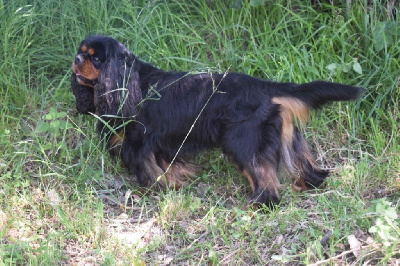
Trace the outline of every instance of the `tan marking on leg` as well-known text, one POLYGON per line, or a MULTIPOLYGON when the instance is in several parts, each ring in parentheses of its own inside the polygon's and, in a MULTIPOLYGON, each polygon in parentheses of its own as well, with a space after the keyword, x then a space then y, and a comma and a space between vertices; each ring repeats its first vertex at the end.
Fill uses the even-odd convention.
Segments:
POLYGON ((295 191, 300 192, 305 191, 311 189, 309 188, 308 188, 303 177, 298 177, 298 178, 294 180, 294 184, 292 185, 292 189, 295 191))
POLYGON ((172 165, 165 161, 166 160, 161 160, 161 168, 164 170, 168 187, 178 189, 185 185, 187 178, 190 177, 194 176, 196 172, 196 166, 192 164, 182 161, 178 163, 173 163, 172 165))
POLYGON ((117 154, 119 154, 124 138, 124 132, 125 131, 121 130, 116 134, 113 134, 113 135, 107 143, 107 148, 112 155, 114 156, 117 154))
POLYGON ((143 160, 141 166, 142 164, 143 169, 141 174, 145 175, 146 179, 146 184, 145 186, 152 189, 160 189, 165 188, 166 181, 165 178, 164 172, 156 162, 155 157, 153 153, 151 153, 143 160))
POLYGON ((255 172, 258 177, 258 184, 260 188, 265 188, 269 191, 274 192, 278 198, 279 196, 279 189, 281 185, 277 178, 277 174, 275 168, 275 166, 265 165, 260 165, 255 168, 255 172))
MULTIPOLYGON (((255 188, 252 197, 255 197, 255 201, 250 201, 247 206, 255 209, 259 209, 262 205, 263 202, 258 201, 257 198, 267 191, 271 201, 274 197, 279 198, 279 190, 281 186, 278 180, 275 166, 264 163, 266 164, 256 166, 248 172, 246 171, 247 175, 250 172, 254 172, 255 177, 258 183, 254 184, 255 188)), ((260 200, 265 200, 264 198, 260 200)))
POLYGON ((250 185, 253 193, 255 192, 255 188, 253 180, 251 176, 248 172, 244 170, 243 172, 242 170, 242 174, 247 178, 250 185))

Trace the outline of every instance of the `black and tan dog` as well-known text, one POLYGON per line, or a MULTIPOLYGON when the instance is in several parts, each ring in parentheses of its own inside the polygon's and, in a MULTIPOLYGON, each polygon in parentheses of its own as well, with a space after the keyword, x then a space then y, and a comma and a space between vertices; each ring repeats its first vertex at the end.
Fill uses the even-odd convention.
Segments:
POLYGON ((268 205, 278 202, 279 198, 278 170, 283 167, 289 172, 293 179, 295 188, 303 190, 320 186, 329 173, 325 170, 319 169, 315 164, 306 141, 294 123, 294 119, 298 120, 300 125, 307 120, 310 109, 317 109, 328 102, 354 100, 363 92, 362 88, 321 81, 302 84, 273 82, 237 73, 205 73, 171 72, 162 70, 140 60, 119 42, 112 38, 100 36, 90 36, 81 43, 73 64, 72 85, 78 111, 85 114, 92 113, 99 117, 99 130, 106 140, 108 148, 113 155, 120 156, 125 164, 136 176, 141 186, 181 187, 186 178, 194 174, 196 168, 183 160, 186 155, 197 153, 205 149, 218 147, 228 156, 248 180, 253 193, 249 203, 264 203, 268 205))

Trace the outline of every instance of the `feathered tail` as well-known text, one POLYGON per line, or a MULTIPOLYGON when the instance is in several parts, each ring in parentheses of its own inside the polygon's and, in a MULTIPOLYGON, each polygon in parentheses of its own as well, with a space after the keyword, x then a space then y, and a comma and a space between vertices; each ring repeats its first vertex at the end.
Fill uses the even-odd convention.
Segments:
POLYGON ((303 84, 282 83, 278 85, 275 95, 272 99, 273 103, 280 105, 281 110, 280 115, 282 119, 282 153, 282 160, 287 169, 295 179, 295 185, 296 189, 301 190, 319 186, 330 172, 322 170, 315 166, 314 161, 307 144, 304 138, 295 126, 294 118, 298 120, 302 126, 308 119, 310 109, 317 109, 328 103, 336 101, 348 101, 357 99, 365 89, 341 84, 320 81, 312 82, 303 84))

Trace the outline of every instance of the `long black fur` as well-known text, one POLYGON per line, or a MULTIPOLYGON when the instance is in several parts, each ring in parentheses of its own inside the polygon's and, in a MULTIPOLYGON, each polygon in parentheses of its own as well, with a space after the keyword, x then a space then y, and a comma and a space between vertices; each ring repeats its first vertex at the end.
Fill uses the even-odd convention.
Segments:
POLYGON ((76 73, 72 73, 72 87, 78 111, 82 113, 93 113, 100 117, 99 132, 105 136, 111 153, 120 156, 125 164, 136 176, 141 186, 150 187, 154 185, 178 187, 184 183, 185 177, 194 174, 192 165, 185 162, 186 155, 198 153, 203 150, 218 147, 225 153, 248 179, 253 191, 250 202, 269 204, 279 202, 277 173, 281 166, 286 167, 293 177, 296 186, 300 189, 318 187, 329 173, 315 166, 303 136, 297 128, 288 124, 293 117, 297 117, 296 110, 317 109, 328 102, 355 100, 364 89, 356 87, 321 81, 317 81, 305 84, 281 83, 261 79, 238 73, 194 73, 164 71, 140 60, 115 39, 101 36, 89 36, 79 47, 93 47, 96 54, 90 55, 79 49, 80 59, 90 60, 97 55, 101 62, 92 63, 102 71, 95 84, 88 86, 80 84, 76 73), (112 134, 118 131, 118 138, 112 134), (291 102, 299 105, 291 107, 291 102))

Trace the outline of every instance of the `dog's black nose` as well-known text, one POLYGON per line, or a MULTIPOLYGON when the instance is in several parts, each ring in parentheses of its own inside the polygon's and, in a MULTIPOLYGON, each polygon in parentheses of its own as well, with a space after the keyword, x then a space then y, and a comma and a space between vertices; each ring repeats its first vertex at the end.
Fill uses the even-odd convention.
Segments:
POLYGON ((83 59, 78 55, 77 57, 76 55, 74 62, 75 64, 79 64, 83 62, 83 59))

